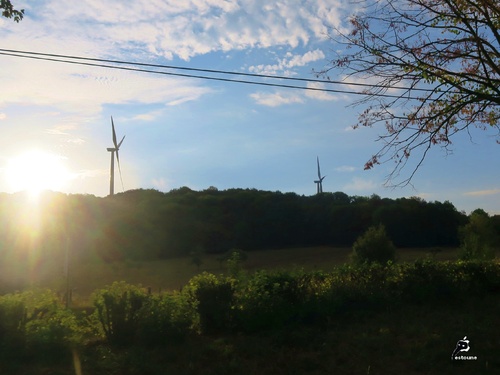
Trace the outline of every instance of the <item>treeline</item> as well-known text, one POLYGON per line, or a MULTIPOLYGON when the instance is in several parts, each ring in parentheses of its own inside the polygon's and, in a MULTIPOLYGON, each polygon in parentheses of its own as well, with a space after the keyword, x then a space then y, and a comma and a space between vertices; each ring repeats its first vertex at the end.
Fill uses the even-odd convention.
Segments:
POLYGON ((374 195, 370 197, 352 196, 339 192, 310 196, 250 189, 232 189, 220 191, 215 188, 197 191, 185 187, 165 193, 154 190, 133 190, 110 197, 101 198, 90 195, 67 195, 60 193, 45 193, 36 204, 23 194, 0 194, 0 257, 20 257, 35 253, 57 255, 60 260, 69 245, 73 257, 84 258, 98 257, 107 261, 130 259, 156 259, 188 254, 193 251, 220 253, 235 248, 247 250, 327 245, 334 246, 350 246, 368 227, 382 223, 395 245, 399 247, 434 247, 459 246, 458 228, 468 222, 468 217, 459 211, 449 202, 427 202, 419 198, 387 199, 374 195))

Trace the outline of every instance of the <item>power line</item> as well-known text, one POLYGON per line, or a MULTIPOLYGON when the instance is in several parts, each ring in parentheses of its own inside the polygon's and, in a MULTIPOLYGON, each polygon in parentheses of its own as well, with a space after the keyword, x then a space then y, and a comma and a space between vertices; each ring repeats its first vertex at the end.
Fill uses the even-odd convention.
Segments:
MULTIPOLYGON (((376 88, 383 88, 386 87, 382 85, 330 80, 311 79, 283 76, 249 73, 199 68, 195 68, 158 64, 135 62, 119 60, 102 59, 69 55, 53 54, 18 50, 0 49, 1 52, 30 55, 79 60, 118 64, 133 65, 138 66, 159 68, 201 72, 250 77, 276 79, 294 81, 313 83, 336 84, 354 86, 376 88)), ((395 89, 408 90, 408 87, 393 86, 391 89, 395 89)), ((426 89, 414 88, 412 90, 423 91, 430 91, 426 89)))
MULTIPOLYGON (((369 95, 369 93, 350 90, 322 88, 256 81, 208 76, 145 69, 143 67, 190 71, 206 73, 257 78, 311 83, 332 84, 356 86, 374 88, 386 88, 381 85, 367 84, 350 82, 300 78, 292 77, 225 71, 221 70, 205 69, 184 67, 115 60, 102 59, 68 55, 52 54, 18 50, 0 49, 0 55, 30 59, 96 67, 121 70, 165 75, 236 83, 286 88, 325 92, 330 93, 340 93, 352 95, 369 95), (106 64, 119 64, 117 65, 108 65, 106 64)), ((400 98, 400 95, 378 93, 378 97, 400 98)), ((395 86, 390 89, 410 90, 409 88, 395 86)), ((429 92, 429 90, 414 88, 412 90, 416 90, 429 92)), ((418 99, 406 96, 405 96, 406 99, 418 99)))

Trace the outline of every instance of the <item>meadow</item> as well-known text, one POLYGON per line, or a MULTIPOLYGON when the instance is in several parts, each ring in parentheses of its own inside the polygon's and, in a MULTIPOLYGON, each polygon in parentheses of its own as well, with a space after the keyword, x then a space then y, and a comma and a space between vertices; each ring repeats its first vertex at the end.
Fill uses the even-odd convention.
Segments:
MULTIPOLYGON (((192 277, 204 271, 216 274, 226 273, 226 265, 219 260, 219 255, 213 254, 201 255, 202 263, 199 268, 192 263, 192 258, 188 256, 183 256, 167 259, 147 261, 135 261, 127 260, 119 262, 105 262, 99 261, 78 263, 70 262, 69 277, 69 285, 72 290, 73 302, 76 306, 86 306, 90 304, 89 298, 92 292, 116 281, 124 281, 128 283, 149 288, 154 292, 180 290, 192 277)), ((242 263, 242 268, 250 272, 263 269, 268 270, 286 269, 323 270, 328 271, 334 267, 348 262, 349 254, 352 248, 320 246, 318 247, 296 248, 265 250, 247 252, 247 260, 242 263)), ((27 285, 34 287, 48 288, 60 294, 65 293, 67 281, 64 272, 64 259, 52 260, 51 264, 38 264, 31 272, 20 271, 10 267, 2 269, 1 276, 2 280, 16 280, 15 286, 5 292, 14 290, 20 285, 27 285)), ((429 248, 401 248, 396 252, 396 262, 411 262, 419 259, 456 260, 458 256, 458 248, 438 248, 438 252, 432 253, 429 248)))

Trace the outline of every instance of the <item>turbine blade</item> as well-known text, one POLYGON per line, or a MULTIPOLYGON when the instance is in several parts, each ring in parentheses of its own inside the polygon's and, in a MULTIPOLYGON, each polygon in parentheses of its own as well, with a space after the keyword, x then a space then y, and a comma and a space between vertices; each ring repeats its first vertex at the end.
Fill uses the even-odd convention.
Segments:
POLYGON ((124 186, 122 176, 120 163, 118 149, 117 147, 116 152, 116 157, 119 171, 120 179, 122 187, 122 191, 124 191, 124 186))
POLYGON ((317 164, 318 174, 318 178, 321 179, 320 166, 319 161, 319 157, 317 157, 317 164))
POLYGON ((116 149, 117 147, 118 149, 117 142, 116 134, 115 130, 114 123, 112 116, 111 115, 112 131, 112 137, 113 143, 116 149))
POLYGON ((116 144, 116 146, 117 151, 120 147, 125 137, 125 134, 122 139, 118 144, 117 146, 116 144))

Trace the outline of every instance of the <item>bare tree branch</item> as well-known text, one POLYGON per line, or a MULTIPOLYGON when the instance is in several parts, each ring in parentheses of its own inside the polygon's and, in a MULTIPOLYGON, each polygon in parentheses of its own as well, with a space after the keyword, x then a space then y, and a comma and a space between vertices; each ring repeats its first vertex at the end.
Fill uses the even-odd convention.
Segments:
POLYGON ((366 170, 392 159, 395 163, 394 170, 388 175, 387 184, 405 185, 410 183, 431 148, 438 145, 447 150, 452 143, 451 137, 464 130, 468 132, 471 126, 487 129, 492 127, 499 128, 500 121, 500 6, 496 0, 368 0, 363 10, 350 18, 350 29, 346 34, 336 30, 331 39, 346 47, 345 53, 332 60, 329 66, 316 74, 324 77, 341 72, 350 78, 370 80, 374 85, 364 89, 365 96, 354 104, 367 107, 359 116, 357 126, 373 126, 383 123, 387 132, 378 138, 383 142, 381 149, 365 165, 366 170), (414 168, 408 177, 399 182, 395 181, 406 166, 410 157, 418 150, 422 150, 414 168), (382 97, 389 92, 398 92, 395 98, 382 97))

